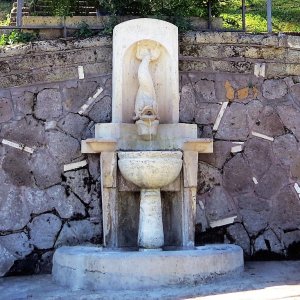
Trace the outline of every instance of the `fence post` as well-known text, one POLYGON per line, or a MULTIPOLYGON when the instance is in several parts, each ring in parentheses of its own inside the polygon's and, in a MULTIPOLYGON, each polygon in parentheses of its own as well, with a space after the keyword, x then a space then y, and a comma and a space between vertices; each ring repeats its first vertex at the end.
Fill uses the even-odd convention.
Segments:
POLYGON ((272 33, 272 0, 267 0, 267 27, 268 33, 272 33))
POLYGON ((17 0, 17 9, 16 24, 18 27, 22 27, 22 11, 24 3, 24 0, 17 0))
POLYGON ((242 30, 245 31, 246 31, 246 9, 245 0, 242 0, 242 30))

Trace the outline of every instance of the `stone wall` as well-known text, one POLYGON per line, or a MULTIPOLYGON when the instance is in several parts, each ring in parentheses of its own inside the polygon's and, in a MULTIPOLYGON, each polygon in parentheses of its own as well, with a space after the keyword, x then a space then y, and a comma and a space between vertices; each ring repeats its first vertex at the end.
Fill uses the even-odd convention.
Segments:
MULTIPOLYGON (((215 153, 210 155, 200 155, 198 181, 196 243, 215 242, 236 243, 243 247, 246 257, 261 258, 295 257, 300 244, 300 201, 294 183, 300 183, 300 38, 291 36, 279 35, 253 35, 237 33, 189 33, 181 37, 180 48, 180 79, 181 85, 180 122, 198 123, 199 137, 214 137, 215 153), (224 101, 228 103, 218 129, 212 130, 224 101)), ((57 246, 84 243, 101 243, 102 238, 100 178, 98 155, 81 155, 80 150, 80 140, 93 136, 94 123, 111 122, 111 40, 106 38, 94 38, 81 41, 59 41, 37 42, 28 45, 0 48, 0 165, 0 274, 24 274, 50 272, 52 253, 57 246), (86 111, 83 106, 89 99, 92 103, 86 111)))

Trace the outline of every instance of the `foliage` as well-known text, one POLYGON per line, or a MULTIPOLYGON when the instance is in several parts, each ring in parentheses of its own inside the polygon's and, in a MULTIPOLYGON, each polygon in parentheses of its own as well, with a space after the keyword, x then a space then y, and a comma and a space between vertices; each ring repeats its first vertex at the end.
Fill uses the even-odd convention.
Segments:
POLYGON ((14 30, 9 34, 2 34, 0 37, 0 46, 9 45, 20 43, 25 43, 33 41, 37 39, 38 35, 35 33, 36 34, 20 31, 22 30, 14 30))
POLYGON ((75 35, 76 38, 86 38, 91 37, 96 34, 94 33, 95 32, 91 29, 87 23, 83 21, 83 22, 80 23, 79 26, 74 35, 75 35))
POLYGON ((3 26, 9 25, 10 17, 10 13, 12 6, 12 2, 9 0, 0 0, 0 25, 3 26))
MULTIPOLYGON (((272 0, 272 23, 274 32, 300 32, 300 10, 299 1, 289 0, 272 0)), ((267 32, 266 1, 264 0, 247 0, 246 3, 247 7, 246 12, 246 30, 252 32, 267 32)), ((230 5, 224 6, 221 16, 223 19, 225 28, 230 29, 241 29, 242 25, 241 10, 241 0, 232 0, 230 5)))

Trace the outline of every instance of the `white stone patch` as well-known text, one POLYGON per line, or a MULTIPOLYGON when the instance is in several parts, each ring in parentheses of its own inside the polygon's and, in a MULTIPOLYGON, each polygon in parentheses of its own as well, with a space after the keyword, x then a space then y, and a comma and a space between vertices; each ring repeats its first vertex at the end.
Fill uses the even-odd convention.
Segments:
POLYGON ((64 172, 65 172, 76 169, 86 166, 88 164, 86 160, 84 160, 79 162, 73 163, 72 163, 64 165, 64 172))
POLYGON ((224 114, 229 102, 223 102, 220 110, 215 122, 213 127, 213 131, 217 131, 219 127, 221 120, 224 114))
POLYGON ((243 142, 232 142, 233 144, 242 145, 245 143, 243 142))
POLYGON ((257 77, 265 77, 266 70, 266 66, 265 63, 256 63, 254 67, 254 75, 257 77))
POLYGON ((258 183, 257 179, 254 177, 252 179, 255 185, 259 184, 258 183))
POLYGON ((233 146, 231 149, 231 153, 237 153, 242 151, 243 149, 243 145, 241 144, 239 145, 233 146))
POLYGON ((95 101, 98 96, 102 93, 103 89, 102 87, 98 89, 97 89, 96 93, 91 97, 88 98, 87 102, 83 105, 81 107, 78 113, 81 115, 83 115, 92 105, 95 101))
POLYGON ((300 198, 300 187, 298 183, 296 183, 295 182, 294 187, 300 198))
POLYGON ((274 138, 272 137, 267 136, 263 134, 253 131, 252 130, 252 135, 263 139, 268 140, 273 142, 274 140, 274 138))
POLYGON ((24 144, 20 143, 13 142, 5 139, 3 139, 2 142, 2 144, 7 145, 14 148, 27 152, 32 154, 34 151, 34 149, 26 146, 24 144))
POLYGON ((203 211, 205 209, 204 204, 200 199, 199 201, 198 201, 201 208, 203 211))
POLYGON ((78 66, 78 73, 79 79, 84 79, 85 75, 84 74, 84 70, 83 66, 78 66))
POLYGON ((230 217, 215 221, 210 222, 210 224, 209 224, 211 228, 218 227, 234 223, 234 220, 238 217, 236 216, 232 216, 234 217, 230 217))
POLYGON ((45 123, 45 128, 46 132, 47 130, 51 130, 56 128, 57 122, 55 121, 48 121, 46 122, 45 123))

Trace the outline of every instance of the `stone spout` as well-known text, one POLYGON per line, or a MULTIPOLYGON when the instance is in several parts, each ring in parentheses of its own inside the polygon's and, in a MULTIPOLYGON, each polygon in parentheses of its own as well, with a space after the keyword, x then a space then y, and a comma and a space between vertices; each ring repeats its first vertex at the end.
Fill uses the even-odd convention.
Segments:
POLYGON ((135 107, 135 115, 134 119, 136 122, 138 134, 142 139, 146 140, 150 140, 156 136, 159 122, 158 109, 155 90, 151 74, 149 69, 149 65, 151 61, 156 60, 159 56, 160 52, 156 43, 149 41, 138 42, 136 57, 141 61, 138 71, 138 76, 139 88, 136 96, 135 107))

